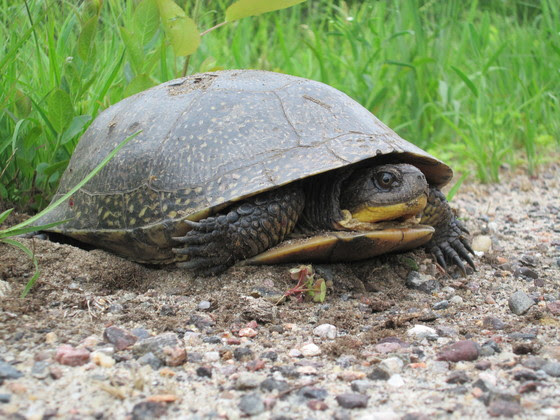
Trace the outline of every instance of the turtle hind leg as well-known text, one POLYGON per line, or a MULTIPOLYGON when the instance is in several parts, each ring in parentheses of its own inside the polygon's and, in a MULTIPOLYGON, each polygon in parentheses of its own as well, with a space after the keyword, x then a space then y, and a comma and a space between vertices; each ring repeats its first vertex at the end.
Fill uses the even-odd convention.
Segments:
POLYGON ((254 256, 279 243, 284 239, 286 235, 292 232, 303 209, 305 200, 303 190, 298 186, 284 187, 252 197, 230 208, 228 212, 194 222, 184 221, 192 228, 185 236, 172 238, 183 245, 172 250, 178 255, 188 257, 188 261, 177 263, 181 267, 194 270, 197 274, 206 275, 219 274, 238 261, 254 256))
POLYGON ((437 261, 443 268, 447 269, 446 261, 452 262, 459 267, 464 274, 466 274, 466 269, 463 260, 476 271, 474 262, 469 254, 475 255, 469 243, 469 232, 461 221, 457 219, 450 207, 445 197, 441 191, 434 187, 430 187, 427 205, 421 217, 420 223, 433 226, 435 230, 431 240, 425 246, 428 251, 434 255, 437 261))

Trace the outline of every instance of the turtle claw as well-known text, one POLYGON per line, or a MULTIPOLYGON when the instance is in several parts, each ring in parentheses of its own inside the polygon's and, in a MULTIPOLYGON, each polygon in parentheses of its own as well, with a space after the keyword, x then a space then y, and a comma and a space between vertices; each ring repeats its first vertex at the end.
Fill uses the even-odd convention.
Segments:
POLYGON ((455 219, 450 224, 447 229, 442 232, 437 232, 427 246, 428 251, 432 253, 436 259, 437 263, 443 267, 447 272, 447 266, 446 261, 452 261, 461 271, 465 276, 467 273, 463 260, 476 272, 476 267, 470 255, 474 253, 464 234, 468 232, 463 226, 458 224, 459 220, 455 219))

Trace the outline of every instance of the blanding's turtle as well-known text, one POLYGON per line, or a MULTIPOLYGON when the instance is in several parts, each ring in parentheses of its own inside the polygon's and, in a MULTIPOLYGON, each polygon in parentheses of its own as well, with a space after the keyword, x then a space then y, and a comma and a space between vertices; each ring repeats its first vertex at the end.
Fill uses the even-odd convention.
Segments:
POLYGON ((125 99, 102 112, 83 135, 62 178, 55 200, 74 186, 126 137, 140 131, 94 178, 63 204, 42 219, 39 223, 71 219, 51 230, 139 262, 161 264, 174 262, 203 274, 218 273, 242 259, 253 263, 269 263, 299 261, 347 261, 363 259, 384 253, 425 245, 443 267, 447 259, 465 271, 463 260, 474 268, 466 229, 454 215, 439 188, 452 179, 452 171, 447 165, 400 137, 359 104, 338 90, 316 81, 266 71, 238 70, 200 74, 167 82, 125 99))

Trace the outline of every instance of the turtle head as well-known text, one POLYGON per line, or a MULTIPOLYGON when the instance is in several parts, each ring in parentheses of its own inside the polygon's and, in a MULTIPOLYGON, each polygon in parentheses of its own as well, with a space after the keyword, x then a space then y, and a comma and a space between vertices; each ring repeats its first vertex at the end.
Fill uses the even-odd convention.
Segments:
POLYGON ((342 187, 340 198, 340 207, 350 212, 353 219, 362 222, 375 222, 392 220, 410 217, 418 214, 426 207, 428 188, 428 184, 424 175, 419 169, 412 165, 401 163, 397 164, 387 164, 371 167, 366 167, 358 169, 348 178, 342 187))

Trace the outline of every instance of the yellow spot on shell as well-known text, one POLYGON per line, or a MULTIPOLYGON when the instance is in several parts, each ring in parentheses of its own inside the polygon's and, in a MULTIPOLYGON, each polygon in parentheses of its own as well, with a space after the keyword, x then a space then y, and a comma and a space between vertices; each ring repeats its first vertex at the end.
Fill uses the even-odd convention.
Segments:
POLYGON ((175 218, 177 216, 177 212, 176 211, 172 211, 168 213, 168 217, 173 218, 175 218))
POLYGON ((143 217, 144 216, 147 209, 147 207, 145 207, 140 211, 138 216, 141 217, 143 217))

